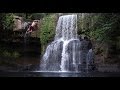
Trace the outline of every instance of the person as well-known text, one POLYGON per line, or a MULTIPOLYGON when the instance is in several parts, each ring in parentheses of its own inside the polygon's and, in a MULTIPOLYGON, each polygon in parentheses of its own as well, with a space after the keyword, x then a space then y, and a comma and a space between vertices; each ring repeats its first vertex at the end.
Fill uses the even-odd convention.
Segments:
POLYGON ((36 20, 35 19, 29 27, 27 31, 26 30, 27 35, 28 33, 31 34, 31 32, 37 30, 38 28, 38 21, 36 20))

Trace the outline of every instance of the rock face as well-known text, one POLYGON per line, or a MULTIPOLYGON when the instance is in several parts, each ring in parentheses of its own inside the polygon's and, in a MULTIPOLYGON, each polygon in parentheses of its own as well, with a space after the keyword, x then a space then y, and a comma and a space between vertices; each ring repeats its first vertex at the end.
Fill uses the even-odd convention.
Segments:
POLYGON ((26 27, 27 27, 29 23, 30 23, 32 22, 27 22, 23 20, 23 18, 18 16, 14 16, 14 27, 13 31, 20 31, 26 29, 26 27))
MULTIPOLYGON (((16 16, 14 16, 14 27, 13 31, 16 32, 16 31, 21 32, 26 32, 27 29, 29 24, 33 22, 27 22, 25 21, 24 21, 22 17, 16 16)), ((33 23, 35 21, 37 21, 37 29, 31 33, 31 37, 38 37, 39 39, 39 30, 38 30, 40 26, 40 20, 34 20, 33 23)))
POLYGON ((14 16, 14 27, 13 31, 21 30, 22 28, 23 18, 18 16, 14 16))

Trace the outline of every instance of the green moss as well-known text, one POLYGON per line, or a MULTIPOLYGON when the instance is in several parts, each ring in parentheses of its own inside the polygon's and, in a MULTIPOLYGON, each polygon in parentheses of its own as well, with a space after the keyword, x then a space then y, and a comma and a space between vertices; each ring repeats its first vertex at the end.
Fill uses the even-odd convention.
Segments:
POLYGON ((12 53, 12 57, 16 58, 20 57, 20 53, 19 53, 15 51, 15 52, 12 53))
POLYGON ((6 51, 3 51, 3 56, 6 57, 11 57, 12 56, 10 52, 6 51))
POLYGON ((3 57, 13 58, 17 58, 20 57, 20 53, 16 51, 14 51, 4 50, 0 49, 0 56, 3 57))

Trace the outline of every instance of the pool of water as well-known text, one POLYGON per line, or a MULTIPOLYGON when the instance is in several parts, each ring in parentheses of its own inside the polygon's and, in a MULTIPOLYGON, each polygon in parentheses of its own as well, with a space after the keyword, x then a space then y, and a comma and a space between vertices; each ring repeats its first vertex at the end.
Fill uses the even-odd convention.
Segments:
POLYGON ((29 72, 31 71, 27 72, 0 72, 0 77, 120 77, 120 73, 115 72, 111 73, 113 72, 104 72, 106 73, 100 72, 87 72, 89 73, 84 72, 80 73, 82 72, 46 72, 38 71, 40 72, 33 71, 29 72))

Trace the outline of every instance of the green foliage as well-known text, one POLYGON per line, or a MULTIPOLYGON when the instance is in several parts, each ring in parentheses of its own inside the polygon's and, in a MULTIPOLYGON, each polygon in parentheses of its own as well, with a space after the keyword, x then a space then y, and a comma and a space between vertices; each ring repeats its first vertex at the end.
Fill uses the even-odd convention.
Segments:
POLYGON ((7 51, 3 51, 3 56, 6 57, 11 57, 11 53, 7 51))
POLYGON ((42 21, 40 29, 40 39, 42 47, 41 53, 42 52, 43 54, 44 50, 48 44, 49 43, 54 39, 55 34, 56 20, 56 15, 54 14, 50 14, 52 15, 48 15, 43 18, 42 21))
POLYGON ((18 52, 14 51, 12 54, 13 57, 16 58, 20 57, 20 54, 18 52))
POLYGON ((79 31, 80 31, 94 39, 98 41, 108 42, 112 40, 111 39, 115 37, 119 33, 120 26, 120 22, 119 24, 120 18, 120 14, 106 13, 101 13, 103 14, 99 13, 91 13, 89 14, 84 14, 84 18, 80 19, 82 18, 80 17, 79 21, 78 25, 79 23, 79 31), (114 33, 117 32, 118 32, 118 33, 114 33))
POLYGON ((14 15, 19 16, 25 18, 26 18, 26 13, 14 13, 14 15))
POLYGON ((3 57, 13 58, 17 58, 20 57, 20 53, 16 51, 11 51, 0 49, 0 56, 3 57))
POLYGON ((13 16, 15 14, 9 13, 5 13, 7 14, 4 14, 2 21, 3 29, 6 30, 12 30, 14 25, 13 16))
POLYGON ((46 13, 35 13, 31 14, 30 18, 33 20, 36 19, 40 19, 47 15, 46 13))
POLYGON ((101 57, 103 56, 105 60, 105 61, 109 62, 109 58, 114 61, 115 59, 118 60, 120 59, 117 59, 119 55, 119 43, 120 29, 120 14, 118 13, 83 13, 84 17, 83 18, 79 17, 78 26, 78 34, 84 34, 90 37, 91 40, 95 43, 94 47, 94 51, 101 57), (116 56, 117 54, 118 56, 117 56, 114 57, 114 52, 116 56))
POLYGON ((51 40, 53 40, 55 33, 55 29, 56 25, 54 24, 56 24, 55 19, 55 15, 51 15, 44 17, 42 22, 41 29, 40 37, 41 41, 41 44, 44 45, 48 44, 51 40))

